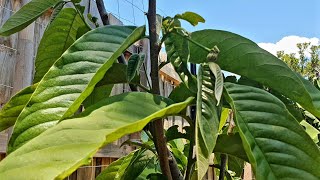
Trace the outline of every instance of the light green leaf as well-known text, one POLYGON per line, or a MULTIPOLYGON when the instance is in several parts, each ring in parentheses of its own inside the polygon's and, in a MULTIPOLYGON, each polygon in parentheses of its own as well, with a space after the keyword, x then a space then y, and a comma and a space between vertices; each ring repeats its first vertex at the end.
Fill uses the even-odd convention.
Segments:
POLYGON ((320 142, 319 141, 318 136, 319 138, 320 136, 319 137, 320 132, 320 131, 315 128, 308 123, 304 120, 299 123, 303 126, 304 126, 307 133, 313 140, 316 143, 320 142))
POLYGON ((40 81, 57 59, 59 59, 62 54, 75 42, 78 30, 78 28, 84 26, 83 22, 76 10, 72 8, 65 8, 61 10, 61 11, 49 26, 45 32, 41 41, 39 45, 38 52, 35 61, 35 69, 34 84, 40 81))
POLYGON ((194 26, 198 25, 199 22, 205 23, 205 19, 201 16, 199 14, 192 12, 188 12, 189 11, 185 12, 186 13, 176 15, 175 18, 183 19, 184 20, 188 22, 192 25, 194 26))
POLYGON ((31 139, 37 136, 49 128, 53 126, 59 121, 72 116, 78 109, 81 104, 91 93, 96 85, 103 77, 106 72, 125 49, 138 40, 144 35, 145 27, 143 26, 138 28, 131 26, 105 26, 91 31, 76 41, 55 63, 46 74, 39 84, 28 103, 18 118, 8 146, 8 152, 12 152, 31 139))
POLYGON ((243 160, 249 162, 249 160, 248 158, 241 139, 239 133, 235 133, 237 134, 228 134, 230 135, 225 134, 221 134, 218 136, 216 145, 213 151, 215 153, 220 153, 227 154, 233 156, 234 156, 243 160))
MULTIPOLYGON (((294 72, 281 60, 261 48, 255 43, 239 35, 224 31, 216 30, 205 30, 192 33, 192 39, 209 48, 216 46, 219 48, 220 52, 216 63, 224 70, 235 73, 239 75, 244 76, 260 83, 280 93, 298 103, 310 112, 319 117, 320 117, 320 91, 315 88, 311 83, 304 79, 294 72)), ((202 49, 190 43, 190 62, 197 63, 205 62, 208 53, 202 49)))
POLYGON ((4 36, 8 36, 21 30, 25 28, 39 17, 50 8, 61 2, 63 0, 33 0, 24 6, 17 12, 10 17, 4 24, 1 28, 0 31, 0 35, 4 36))
POLYGON ((196 112, 196 135, 195 133, 196 141, 196 152, 198 175, 198 179, 202 179, 206 173, 209 165, 209 158, 215 146, 218 134, 219 122, 219 118, 218 114, 219 112, 218 107, 216 107, 217 102, 214 97, 214 93, 213 88, 214 88, 213 79, 212 75, 208 66, 203 64, 199 69, 198 78, 198 91, 196 112))
POLYGON ((220 102, 223 90, 223 84, 224 82, 223 77, 224 79, 223 74, 220 68, 217 64, 213 62, 209 62, 208 64, 211 71, 214 74, 215 78, 215 91, 214 91, 217 102, 217 106, 220 102))
POLYGON ((312 180, 320 178, 320 153, 319 149, 300 125, 288 111, 283 103, 274 96, 263 90, 248 86, 238 85, 230 83, 225 83, 226 92, 225 96, 231 105, 235 115, 236 124, 239 129, 240 135, 250 162, 253 167, 257 179, 304 179, 312 180))
POLYGON ((79 118, 62 121, 55 126, 49 129, 10 154, 0 162, 0 179, 33 179, 35 176, 39 179, 63 179, 81 166, 89 163, 96 152, 105 145, 114 141, 125 135, 140 131, 152 120, 178 114, 186 108, 192 99, 176 104, 170 104, 173 102, 166 98, 146 93, 136 93, 126 93, 108 98, 100 102, 84 111, 79 118))
POLYGON ((110 164, 96 179, 97 180, 118 180, 135 179, 140 175, 148 164, 153 160, 154 156, 153 154, 147 153, 143 150, 139 150, 132 152, 128 155, 124 157, 123 157, 116 161, 110 164))
POLYGON ((128 82, 131 82, 136 75, 139 74, 141 67, 144 62, 145 58, 145 54, 135 54, 131 55, 131 56, 128 61, 127 72, 127 78, 128 82))
POLYGON ((16 121, 17 118, 29 100, 32 94, 36 88, 37 86, 37 84, 27 87, 19 92, 10 99, 0 111, 0 132, 14 125, 16 121))
POLYGON ((219 132, 222 130, 228 119, 230 110, 227 108, 222 108, 221 116, 220 119, 219 128, 219 132))

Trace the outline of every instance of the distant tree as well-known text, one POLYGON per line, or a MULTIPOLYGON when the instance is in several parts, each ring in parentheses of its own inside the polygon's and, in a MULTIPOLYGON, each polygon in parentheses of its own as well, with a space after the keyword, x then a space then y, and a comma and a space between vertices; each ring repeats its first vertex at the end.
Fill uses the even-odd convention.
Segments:
POLYGON ((294 53, 288 54, 284 53, 284 51, 278 51, 277 53, 277 57, 287 63, 290 68, 295 71, 299 73, 304 77, 308 79, 313 82, 317 80, 319 80, 320 76, 320 46, 311 45, 311 43, 310 42, 306 42, 304 43, 299 43, 297 44, 298 50, 299 48, 298 54, 294 53), (310 57, 306 56, 308 50, 310 46, 310 57))

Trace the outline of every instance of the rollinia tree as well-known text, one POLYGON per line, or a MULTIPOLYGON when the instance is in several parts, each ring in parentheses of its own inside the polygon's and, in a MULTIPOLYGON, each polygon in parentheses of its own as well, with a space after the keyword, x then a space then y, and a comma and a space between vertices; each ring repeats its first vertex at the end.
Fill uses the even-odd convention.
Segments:
POLYGON ((145 27, 123 26, 105 26, 93 29, 86 23, 79 0, 68 1, 58 0, 32 0, 9 19, 0 30, 1 35, 6 36, 22 30, 48 9, 54 7, 55 13, 41 41, 35 63, 36 67, 34 85, 24 89, 11 98, 1 111, 0 118, 1 131, 14 125, 13 132, 8 145, 8 155, 0 164, 0 179, 64 179, 79 167, 89 163, 92 157, 103 146, 125 135, 143 130, 147 123, 152 124, 143 131, 149 136, 142 141, 131 141, 125 142, 141 148, 113 163, 99 175, 96 179, 203 179, 209 166, 215 167, 220 179, 241 177, 244 161, 251 163, 257 179, 320 179, 320 154, 319 149, 300 124, 301 120, 288 104, 289 100, 298 104, 316 117, 320 117, 320 92, 309 82, 291 70, 284 62, 262 49, 255 43, 239 35, 230 32, 218 30, 203 30, 190 33, 181 27, 180 20, 186 21, 195 26, 205 20, 195 13, 187 12, 171 17, 160 18, 156 13, 156 0, 150 0, 148 14, 150 47, 152 85, 150 89, 141 85, 137 72, 141 66, 143 55, 132 55, 127 66, 117 63, 117 58, 133 43, 145 37, 145 27), (159 72, 158 55, 163 42, 168 55, 168 63, 172 64, 182 81, 167 98, 159 95, 159 72), (164 132, 162 119, 172 115, 181 116, 189 122, 190 126, 184 127, 185 133, 180 133, 175 125, 164 132), (147 91, 125 93, 110 97, 110 90, 116 83, 125 83, 140 87, 147 91), (223 77, 222 69, 241 75, 240 80, 223 77), (199 69, 196 76, 189 72, 188 63, 198 64, 199 69), (190 106, 196 106, 196 117, 190 117, 185 111, 190 106), (61 8, 67 3, 74 3, 74 8, 61 8), (84 104, 84 111, 78 115, 74 114, 84 104), (163 35, 160 39, 157 35, 161 29, 163 35), (273 94, 265 90, 272 89, 273 94))

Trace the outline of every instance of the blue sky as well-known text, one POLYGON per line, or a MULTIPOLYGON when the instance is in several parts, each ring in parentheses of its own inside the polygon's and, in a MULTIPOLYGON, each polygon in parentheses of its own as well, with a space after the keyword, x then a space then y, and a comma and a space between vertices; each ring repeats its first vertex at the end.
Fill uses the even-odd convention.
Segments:
MULTIPOLYGON (((234 32, 250 39, 258 43, 264 42, 267 43, 276 43, 285 37, 294 35, 299 37, 314 38, 312 37, 320 38, 320 0, 219 0, 209 0, 205 1, 195 0, 158 0, 158 13, 173 16, 174 14, 181 13, 185 11, 193 11, 203 16, 206 20, 206 24, 201 24, 196 27, 186 26, 189 31, 208 28, 215 29, 221 29, 234 32)), ((147 0, 105 0, 106 6, 108 10, 118 15, 120 11, 120 17, 136 23, 137 25, 141 25, 145 23, 145 19, 141 10, 147 10, 147 0), (132 3, 140 9, 134 7, 129 3, 132 3), (119 12, 118 9, 118 1, 119 3, 119 12)), ((122 20, 126 24, 133 24, 124 20, 122 20)))

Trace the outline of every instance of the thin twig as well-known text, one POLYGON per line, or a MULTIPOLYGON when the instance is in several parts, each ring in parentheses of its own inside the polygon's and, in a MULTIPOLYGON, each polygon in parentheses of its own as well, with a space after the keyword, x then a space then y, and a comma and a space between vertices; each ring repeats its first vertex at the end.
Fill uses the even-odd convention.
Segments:
POLYGON ((221 162, 220 169, 219 180, 224 180, 225 172, 226 165, 228 158, 226 154, 221 154, 221 162))

